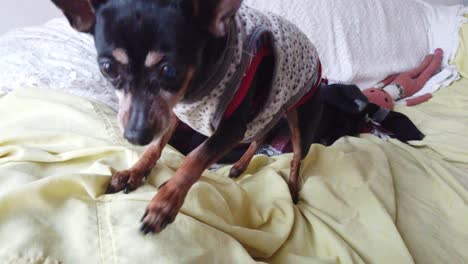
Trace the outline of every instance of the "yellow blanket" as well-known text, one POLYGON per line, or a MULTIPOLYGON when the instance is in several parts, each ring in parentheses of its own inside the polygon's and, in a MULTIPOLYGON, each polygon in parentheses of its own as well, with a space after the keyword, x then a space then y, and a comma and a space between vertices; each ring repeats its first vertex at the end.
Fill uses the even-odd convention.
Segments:
MULTIPOLYGON (((128 168, 136 161, 141 150, 125 144, 115 124, 115 114, 105 107, 70 95, 34 89, 19 90, 0 99, 0 263, 309 263, 385 263, 394 264, 417 263, 468 263, 468 79, 464 79, 438 93, 431 102, 412 108, 402 107, 398 109, 411 117, 427 136, 423 142, 414 142, 412 147, 394 140, 384 141, 369 135, 358 138, 344 138, 331 147, 313 146, 303 165, 299 206, 293 206, 284 177, 288 176, 290 155, 274 158, 256 157, 245 175, 236 182, 227 178, 228 168, 205 173, 201 181, 194 186, 175 222, 159 235, 143 236, 138 232, 140 218, 158 186, 172 176, 184 157, 168 147, 146 185, 131 194, 103 195, 112 171, 128 168)), ((463 73, 466 54, 463 47, 457 62, 463 73)))

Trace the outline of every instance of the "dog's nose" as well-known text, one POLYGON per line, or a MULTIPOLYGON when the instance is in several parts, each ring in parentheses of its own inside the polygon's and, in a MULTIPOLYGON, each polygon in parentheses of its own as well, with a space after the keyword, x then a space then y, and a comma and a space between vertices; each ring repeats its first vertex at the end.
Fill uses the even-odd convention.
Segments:
POLYGON ((125 129, 124 137, 132 144, 136 145, 145 146, 149 144, 153 141, 154 135, 153 131, 149 129, 136 130, 132 129, 127 129, 126 131, 125 129))

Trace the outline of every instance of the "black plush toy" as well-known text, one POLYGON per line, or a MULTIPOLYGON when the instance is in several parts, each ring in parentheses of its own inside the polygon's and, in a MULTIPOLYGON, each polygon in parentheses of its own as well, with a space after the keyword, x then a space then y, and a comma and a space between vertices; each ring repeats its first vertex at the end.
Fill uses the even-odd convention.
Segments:
POLYGON ((322 101, 324 106, 323 110, 321 126, 315 142, 328 146, 332 144, 340 138, 347 135, 356 136, 361 133, 372 133, 379 136, 384 135, 394 138, 406 143, 413 140, 422 140, 425 136, 414 124, 408 117, 403 114, 386 109, 370 102, 357 86, 353 85, 344 85, 340 84, 334 85, 327 85, 323 84, 321 88, 322 101))

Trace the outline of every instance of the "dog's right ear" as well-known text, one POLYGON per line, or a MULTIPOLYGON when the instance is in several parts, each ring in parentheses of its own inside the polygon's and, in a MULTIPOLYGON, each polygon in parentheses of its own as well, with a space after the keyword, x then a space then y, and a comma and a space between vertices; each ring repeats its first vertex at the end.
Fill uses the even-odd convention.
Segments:
POLYGON ((204 27, 209 30, 210 33, 216 37, 222 37, 227 34, 228 28, 229 23, 233 20, 234 16, 242 4, 242 0, 188 0, 192 5, 192 10, 193 16, 200 20, 204 27))
POLYGON ((108 1, 106 0, 51 0, 58 8, 60 8, 69 21, 73 28, 80 32, 91 33, 96 21, 96 10, 98 6, 108 1))

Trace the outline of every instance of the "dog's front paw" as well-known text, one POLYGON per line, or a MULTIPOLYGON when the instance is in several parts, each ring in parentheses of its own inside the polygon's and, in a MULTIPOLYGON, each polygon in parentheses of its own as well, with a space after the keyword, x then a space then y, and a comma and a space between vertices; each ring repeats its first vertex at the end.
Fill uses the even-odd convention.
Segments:
POLYGON ((142 224, 140 231, 145 235, 151 232, 154 233, 159 233, 163 230, 170 224, 174 222, 177 215, 184 202, 187 192, 177 186, 173 184, 169 181, 163 186, 161 186, 159 191, 150 203, 142 219, 142 224))
POLYGON ((125 195, 135 190, 142 185, 147 174, 147 173, 135 170, 128 170, 124 171, 115 173, 112 177, 106 193, 109 194, 118 193, 116 192, 124 191, 125 195))

